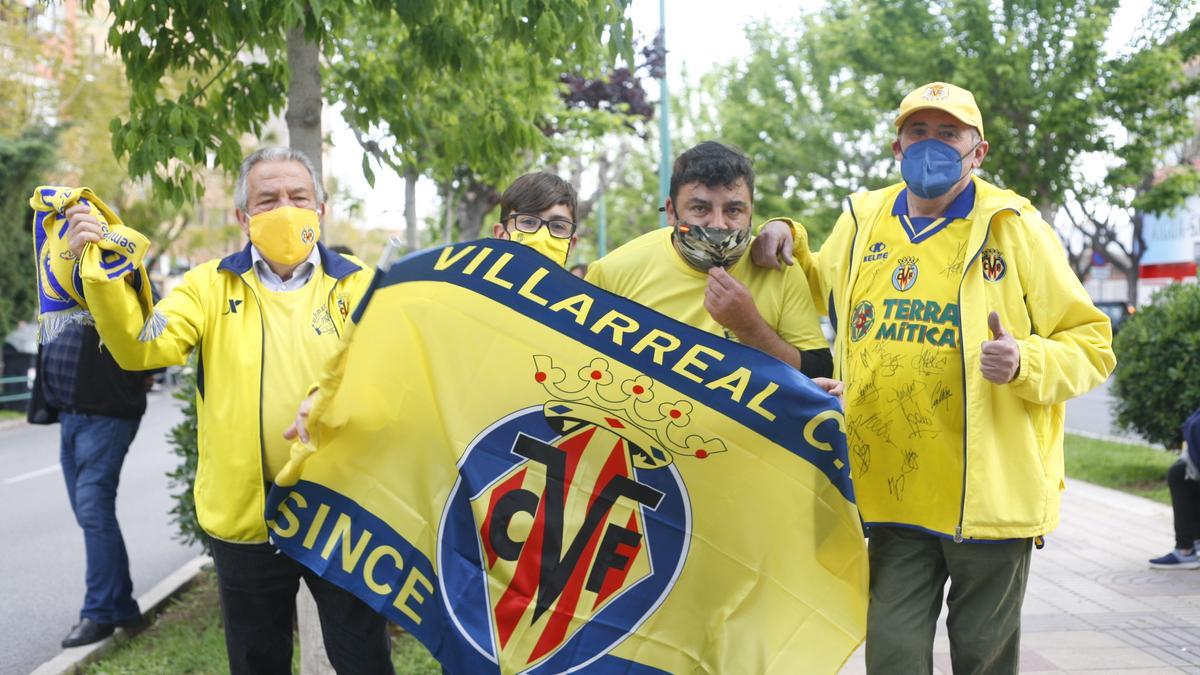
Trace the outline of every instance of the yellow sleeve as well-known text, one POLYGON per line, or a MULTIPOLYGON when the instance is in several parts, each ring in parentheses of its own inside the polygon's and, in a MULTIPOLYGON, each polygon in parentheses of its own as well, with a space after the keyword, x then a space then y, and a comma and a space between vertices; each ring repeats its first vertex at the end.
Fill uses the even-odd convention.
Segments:
POLYGON ((776 332, 785 341, 802 351, 818 349, 826 349, 830 347, 820 328, 819 317, 804 271, 793 266, 787 268, 782 272, 784 279, 782 292, 783 296, 781 319, 776 332))
POLYGON ((764 222, 763 225, 772 220, 777 220, 788 224, 792 230, 793 240, 793 258, 803 273, 807 280, 806 284, 811 294, 811 305, 823 315, 827 313, 827 292, 822 291, 823 285, 819 277, 820 273, 818 254, 811 250, 807 230, 801 222, 785 217, 776 217, 764 222))
POLYGON ((1011 385, 1021 398, 1044 405, 1057 404, 1087 392, 1100 384, 1111 374, 1116 361, 1112 346, 1111 322, 1093 303, 1069 265, 1057 237, 1046 223, 1034 214, 1022 214, 1034 232, 1028 253, 1036 258, 1024 273, 1028 279, 1024 289, 1026 304, 1035 331, 1029 337, 1018 341, 1020 349, 1020 370, 1011 385))
POLYGON ((590 264, 584 278, 585 281, 605 290, 609 290, 603 271, 603 258, 590 264))
POLYGON ((109 349, 118 365, 125 370, 138 371, 185 364, 189 354, 201 338, 204 315, 202 284, 206 277, 205 266, 188 272, 182 283, 156 304, 156 310, 168 319, 163 333, 150 342, 141 342, 138 338, 146 319, 140 308, 137 295, 131 286, 122 278, 110 281, 84 281, 84 293, 102 343, 109 349))

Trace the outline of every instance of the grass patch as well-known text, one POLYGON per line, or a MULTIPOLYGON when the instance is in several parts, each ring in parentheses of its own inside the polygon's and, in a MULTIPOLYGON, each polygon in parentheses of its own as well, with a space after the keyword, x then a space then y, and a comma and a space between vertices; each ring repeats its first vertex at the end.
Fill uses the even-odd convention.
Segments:
MULTIPOLYGON (((99 660, 85 666, 82 672, 92 675, 158 675, 162 673, 174 673, 194 675, 225 674, 229 673, 215 574, 209 569, 201 573, 196 582, 158 615, 152 626, 116 646, 99 660)), ((440 675, 441 668, 429 653, 414 637, 393 627, 392 657, 398 675, 440 675)), ((299 650, 297 645, 293 660, 293 672, 299 672, 299 650)))
POLYGON ((0 409, 0 421, 3 421, 15 419, 26 419, 26 412, 7 409, 0 409))
POLYGON ((1082 480, 1150 499, 1170 505, 1170 497, 1165 478, 1167 468, 1178 459, 1176 453, 1140 445, 1111 442, 1067 434, 1065 440, 1065 455, 1066 473, 1069 478, 1082 480))

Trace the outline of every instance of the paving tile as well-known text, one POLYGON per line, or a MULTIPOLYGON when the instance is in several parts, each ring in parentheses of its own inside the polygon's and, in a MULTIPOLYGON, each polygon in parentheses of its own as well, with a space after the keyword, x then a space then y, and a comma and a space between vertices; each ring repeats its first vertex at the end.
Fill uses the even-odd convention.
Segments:
POLYGON ((1036 649, 1046 647, 1050 648, 1068 646, 1081 649, 1104 648, 1115 648, 1131 646, 1139 646, 1123 641, 1116 634, 1102 631, 1090 630, 1068 631, 1059 630, 1030 633, 1025 630, 1023 625, 1021 643, 1023 654, 1025 648, 1036 649))
POLYGON ((1152 668, 1167 665, 1164 661, 1149 652, 1133 647, 1126 647, 1091 649, 1067 646, 1059 648, 1043 648, 1038 650, 1039 654, 1063 670, 1096 669, 1119 669, 1152 668))
POLYGON ((1090 669, 1084 670, 1067 670, 1063 672, 1072 675, 1115 675, 1119 673, 1122 675, 1177 675, 1181 673, 1188 673, 1188 670, 1183 670, 1179 668, 1105 668, 1107 669, 1094 670, 1090 669))

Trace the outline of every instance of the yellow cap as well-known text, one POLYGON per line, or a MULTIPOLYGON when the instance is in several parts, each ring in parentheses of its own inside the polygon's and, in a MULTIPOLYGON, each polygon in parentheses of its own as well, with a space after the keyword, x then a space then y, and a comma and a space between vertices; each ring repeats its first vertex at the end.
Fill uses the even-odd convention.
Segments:
POLYGON ((955 85, 941 82, 935 82, 921 86, 907 95, 901 103, 895 125, 898 130, 902 127, 903 123, 912 113, 922 110, 932 109, 945 111, 962 122, 977 129, 981 138, 985 138, 981 114, 972 93, 955 85))

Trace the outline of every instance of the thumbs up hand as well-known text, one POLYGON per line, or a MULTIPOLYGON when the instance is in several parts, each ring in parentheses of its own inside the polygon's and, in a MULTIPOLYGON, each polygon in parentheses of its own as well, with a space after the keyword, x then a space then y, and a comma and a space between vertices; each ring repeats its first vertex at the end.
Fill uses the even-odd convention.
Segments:
POLYGON ((982 342, 982 351, 980 361, 980 369, 985 379, 996 384, 1006 384, 1012 381, 1018 374, 1020 365, 1020 351, 1018 343, 1004 328, 996 311, 989 313, 988 324, 994 339, 982 342))

